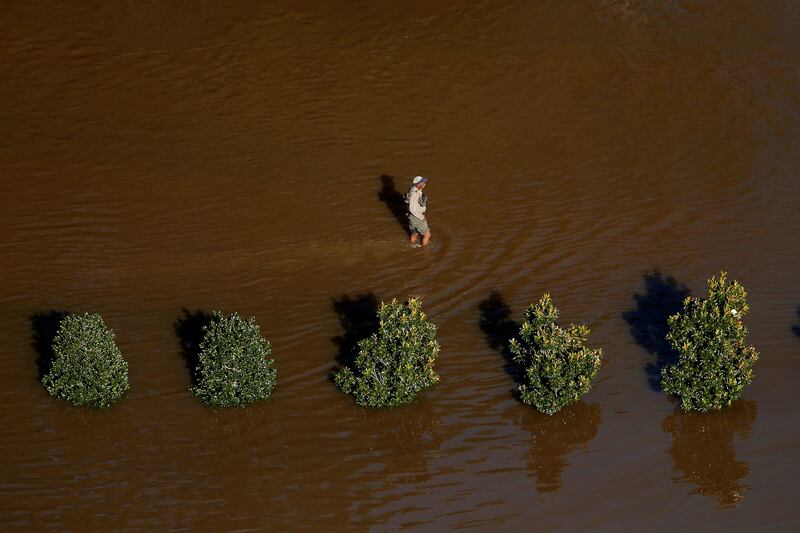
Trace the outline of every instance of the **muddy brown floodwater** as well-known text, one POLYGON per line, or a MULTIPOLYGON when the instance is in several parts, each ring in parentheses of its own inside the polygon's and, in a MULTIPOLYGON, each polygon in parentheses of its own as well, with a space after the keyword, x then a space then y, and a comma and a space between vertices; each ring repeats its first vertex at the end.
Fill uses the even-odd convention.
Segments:
POLYGON ((800 471, 800 280, 800 3, 789 1, 507 1, 45 2, 6 2, 0 13, 0 525, 2 531, 183 531, 469 529, 489 531, 757 527, 796 531, 800 518, 796 494, 800 471), (761 351, 754 382, 734 408, 709 415, 682 414, 658 389, 657 372, 672 356, 663 342, 665 319, 686 294, 704 295, 706 279, 724 268, 749 291, 751 341, 761 351), (419 295, 439 328, 441 381, 412 405, 392 412, 364 412, 330 383, 329 372, 368 324, 376 301, 419 295), (544 291, 550 291, 565 320, 587 323, 606 355, 594 389, 581 402, 549 418, 513 399, 514 376, 503 337, 544 291), (191 377, 185 361, 199 317, 215 309, 256 317, 272 346, 280 380, 273 401, 239 410, 209 410, 187 392, 191 377), (37 380, 53 318, 65 312, 102 312, 130 365, 131 390, 126 400, 102 413, 73 408, 51 399, 37 380), (414 174, 429 175, 430 250, 408 249, 399 199, 414 174))

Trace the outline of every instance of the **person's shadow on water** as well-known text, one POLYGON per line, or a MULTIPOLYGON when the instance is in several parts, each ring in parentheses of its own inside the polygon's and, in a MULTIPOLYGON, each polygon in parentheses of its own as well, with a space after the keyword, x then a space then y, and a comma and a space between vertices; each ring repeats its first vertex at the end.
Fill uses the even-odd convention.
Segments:
POLYGON ((396 189, 395 178, 388 175, 382 175, 380 178, 382 186, 378 194, 379 200, 385 203, 390 212, 404 231, 408 234, 408 227, 407 208, 403 194, 396 189))
POLYGON ((30 319, 33 331, 33 340, 31 345, 37 353, 37 357, 36 361, 38 372, 39 381, 49 372, 55 357, 52 345, 59 328, 62 319, 70 314, 66 311, 59 311, 51 309, 50 311, 37 313, 31 316, 30 319))
POLYGON ((678 355, 665 338, 669 330, 668 319, 671 315, 683 310, 683 300, 690 294, 690 290, 683 284, 677 282, 672 276, 664 276, 659 270, 644 274, 645 292, 633 295, 637 307, 622 314, 629 325, 631 334, 637 343, 650 353, 656 355, 656 361, 647 363, 645 370, 652 390, 661 391, 661 370, 678 362, 678 355))
POLYGON ((479 303, 480 320, 479 324, 480 328, 485 334, 487 343, 491 349, 499 352, 505 360, 504 369, 508 375, 512 377, 517 385, 524 384, 524 373, 523 368, 513 360, 513 355, 510 349, 510 341, 518 336, 521 324, 511 319, 511 310, 499 291, 493 289, 488 298, 479 303))
POLYGON ((353 368, 358 351, 358 345, 359 341, 377 332, 379 327, 379 320, 377 315, 379 308, 378 298, 370 292, 352 297, 345 295, 332 299, 332 306, 339 319, 343 334, 332 338, 332 342, 338 347, 338 353, 336 359, 337 366, 332 370, 331 377, 338 368, 345 367, 353 368))

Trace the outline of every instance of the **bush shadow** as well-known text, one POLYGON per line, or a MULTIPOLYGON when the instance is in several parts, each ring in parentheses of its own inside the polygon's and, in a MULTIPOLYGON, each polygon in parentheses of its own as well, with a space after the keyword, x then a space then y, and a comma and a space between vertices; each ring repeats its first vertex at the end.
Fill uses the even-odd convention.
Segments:
MULTIPOLYGON (((800 337, 800 324, 799 324, 792 327, 793 332, 799 337, 800 337)), ((798 316, 799 319, 800 317, 800 305, 797 310, 798 316)))
POLYGON ((665 338, 669 330, 668 318, 683 309, 683 301, 691 292, 689 288, 672 277, 663 275, 659 270, 643 274, 645 292, 633 295, 637 307, 622 314, 623 319, 629 324, 631 334, 637 343, 656 357, 656 361, 647 363, 645 369, 651 389, 662 392, 661 377, 662 369, 678 362, 678 355, 665 338))
POLYGON ((491 349, 499 352, 505 360, 504 370, 519 385, 524 384, 524 369, 513 360, 513 355, 510 349, 510 341, 518 337, 521 324, 511 318, 511 310, 499 291, 493 289, 488 298, 479 303, 480 320, 479 325, 486 337, 487 343, 491 349))
POLYGON ((382 187, 378 194, 378 198, 386 205, 392 215, 404 231, 408 234, 408 227, 407 208, 404 197, 404 194, 397 190, 394 177, 387 175, 382 175, 380 178, 382 187))
POLYGON ((193 386, 197 384, 199 379, 198 370, 200 347, 204 334, 203 328, 211 322, 213 315, 207 312, 199 310, 192 312, 185 308, 182 310, 183 316, 178 319, 174 325, 175 332, 179 339, 181 350, 181 354, 189 371, 191 382, 193 386))
POLYGON ((53 347, 53 343, 62 319, 71 314, 67 311, 60 311, 52 309, 46 312, 36 313, 30 317, 31 324, 33 331, 33 340, 31 344, 32 348, 36 351, 37 355, 36 363, 38 371, 38 376, 40 381, 50 370, 55 358, 53 347))
POLYGON ((336 362, 339 367, 353 367, 358 351, 358 345, 359 341, 377 332, 379 327, 379 320, 377 315, 379 308, 379 302, 374 293, 370 292, 352 297, 345 295, 332 299, 332 307, 339 320, 343 334, 332 338, 332 342, 338 347, 338 353, 336 357, 336 362))
POLYGON ((734 435, 744 438, 748 437, 757 416, 757 404, 752 401, 739 400, 729 407, 719 412, 696 413, 677 410, 666 417, 662 423, 662 430, 672 436, 672 444, 667 450, 672 459, 673 469, 676 474, 674 481, 692 483, 698 487, 691 493, 716 497, 719 507, 731 507, 737 505, 750 487, 741 482, 750 473, 749 463, 737 460, 734 447, 734 435))
POLYGON ((531 441, 527 459, 530 476, 534 481, 537 492, 556 492, 562 487, 562 471, 569 465, 566 456, 573 451, 586 448, 589 442, 595 438, 602 420, 602 410, 599 404, 588 404, 583 401, 577 401, 551 416, 529 409, 520 413, 521 425, 530 436, 531 441))

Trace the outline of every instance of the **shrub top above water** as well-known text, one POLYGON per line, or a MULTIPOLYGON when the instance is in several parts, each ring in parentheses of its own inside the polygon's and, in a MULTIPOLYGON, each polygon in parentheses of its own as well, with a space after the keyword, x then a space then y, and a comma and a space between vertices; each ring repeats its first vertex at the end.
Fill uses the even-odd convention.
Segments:
POLYGON ((68 315, 63 318, 53 341, 53 362, 51 367, 42 379, 42 383, 51 395, 76 405, 84 405, 97 408, 107 407, 121 399, 129 388, 127 364, 115 343, 113 331, 105 325, 100 314, 86 314, 80 315, 68 315))
POLYGON ((244 320, 236 313, 226 316, 215 310, 210 321, 203 328, 204 336, 200 346, 197 371, 197 384, 190 389, 207 404, 218 407, 244 406, 254 402, 269 399, 277 382, 277 370, 271 366, 275 362, 267 357, 272 353, 270 343, 264 339, 254 317, 244 320))
POLYGON ((548 294, 544 294, 537 304, 529 306, 524 315, 524 320, 517 339, 511 339, 510 348, 515 362, 524 368, 525 383, 518 390, 521 401, 536 408, 543 413, 551 415, 578 399, 590 390, 601 362, 602 349, 588 349, 585 344, 590 331, 585 325, 559 326, 557 322, 559 313, 548 294))
POLYGON ((721 272, 718 278, 714 277, 708 280, 708 298, 687 297, 684 301, 684 310, 670 317, 667 338, 679 355, 678 363, 662 370, 662 385, 665 392, 680 397, 681 407, 685 410, 707 411, 720 409, 727 406, 740 397, 743 390, 753 379, 753 366, 759 355, 754 347, 747 344, 747 330, 741 320, 749 311, 744 288, 737 281, 727 282, 727 273, 721 272))
POLYGON ((439 351, 439 343, 435 340, 436 328, 427 318, 418 299, 410 298, 406 303, 394 301, 382 304, 378 312, 379 326, 378 332, 358 342, 359 351, 352 367, 342 367, 334 376, 336 385, 344 392, 353 395, 357 404, 365 407, 378 408, 394 407, 412 402, 419 392, 438 382, 439 377, 434 370, 435 359, 439 351))

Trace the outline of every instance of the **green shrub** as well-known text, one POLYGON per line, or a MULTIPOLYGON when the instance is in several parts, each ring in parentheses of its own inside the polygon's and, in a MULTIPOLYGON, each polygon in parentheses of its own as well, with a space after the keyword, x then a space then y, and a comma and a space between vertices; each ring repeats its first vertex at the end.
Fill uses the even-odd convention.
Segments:
POLYGON ((53 341, 53 364, 42 379, 42 383, 51 395, 76 405, 84 405, 97 408, 107 407, 121 399, 129 388, 128 377, 128 366, 114 340, 114 332, 105 325, 100 314, 86 314, 80 315, 68 315, 63 318, 53 341))
POLYGON ((743 390, 753 379, 753 365, 758 358, 755 348, 746 344, 747 330, 740 319, 749 312, 744 288, 736 281, 728 284, 726 272, 721 272, 718 278, 713 277, 708 280, 709 296, 705 298, 688 297, 684 301, 684 310, 670 317, 667 339, 680 356, 677 363, 662 370, 662 382, 665 393, 680 396, 681 406, 684 410, 706 411, 721 409, 739 398, 743 390))
POLYGON ((190 389, 207 404, 218 407, 244 406, 254 402, 269 399, 277 383, 277 370, 271 366, 274 361, 266 358, 272 353, 270 343, 264 339, 254 317, 244 320, 236 313, 226 316, 215 310, 209 323, 203 327, 204 335, 200 348, 196 373, 198 383, 190 389))
POLYGON ((584 344, 591 330, 584 325, 572 325, 564 329, 557 324, 558 310, 553 304, 549 294, 544 294, 537 304, 529 306, 524 315, 524 320, 517 338, 510 341, 510 348, 515 362, 524 368, 525 383, 518 388, 520 400, 551 416, 567 405, 577 400, 591 389, 594 378, 601 363, 602 349, 588 349, 584 344))
POLYGON ((359 351, 352 367, 343 367, 334 376, 335 383, 343 392, 353 395, 357 404, 365 407, 378 408, 394 407, 412 402, 420 391, 438 382, 439 377, 434 370, 434 363, 440 347, 435 338, 436 326, 429 322, 418 299, 410 298, 406 303, 400 303, 395 300, 387 304, 383 302, 378 312, 379 324, 378 332, 358 342, 359 351))

